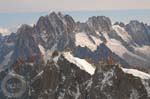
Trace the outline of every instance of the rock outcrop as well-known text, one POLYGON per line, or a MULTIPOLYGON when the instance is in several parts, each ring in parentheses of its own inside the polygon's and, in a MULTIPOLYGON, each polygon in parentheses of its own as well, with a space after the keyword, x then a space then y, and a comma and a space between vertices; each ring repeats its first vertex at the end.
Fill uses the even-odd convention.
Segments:
MULTIPOLYGON (((139 71, 133 72, 132 73, 132 74, 129 73, 130 69, 125 69, 118 65, 112 64, 100 64, 96 66, 93 64, 84 59, 82 59, 72 56, 70 56, 69 52, 61 53, 55 52, 55 55, 48 61, 46 65, 42 65, 44 64, 37 62, 30 64, 32 63, 26 63, 20 62, 20 67, 25 68, 26 71, 23 71, 19 74, 27 78, 26 74, 28 75, 30 79, 26 79, 28 83, 30 80, 29 88, 31 88, 26 90, 27 92, 22 97, 17 99, 25 99, 29 98, 36 99, 149 99, 150 95, 149 89, 150 89, 149 83, 150 79, 150 75, 139 71), (32 71, 31 74, 27 72, 32 71), (94 74, 92 71, 90 70, 94 70, 94 74), (29 67, 28 71, 27 67, 29 67), (87 69, 90 68, 92 69, 87 69), (22 73, 25 72, 27 73, 22 73), (138 74, 141 73, 140 75, 138 74)), ((7 73, 1 72, 2 79, 4 77, 7 73)), ((7 98, 1 94, 0 92, 1 97, 7 98)))

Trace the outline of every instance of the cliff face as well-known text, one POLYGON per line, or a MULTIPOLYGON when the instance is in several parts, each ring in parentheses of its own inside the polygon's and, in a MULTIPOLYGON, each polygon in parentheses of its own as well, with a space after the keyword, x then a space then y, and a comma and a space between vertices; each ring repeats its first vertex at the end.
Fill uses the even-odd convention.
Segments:
POLYGON ((130 23, 126 25, 125 29, 126 29, 129 34, 131 35, 134 42, 142 46, 143 45, 149 45, 150 43, 149 36, 150 38, 150 31, 148 25, 147 25, 143 23, 137 22, 139 21, 133 20, 135 21, 130 21, 130 23))
POLYGON ((145 87, 144 86, 141 78, 133 76, 132 74, 128 74, 122 71, 122 69, 117 66, 113 65, 106 65, 99 67, 96 71, 93 77, 93 82, 94 82, 91 88, 90 94, 91 92, 91 99, 110 99, 108 98, 115 99, 148 99, 148 94, 145 87))
MULTIPOLYGON (((17 37, 16 33, 12 33, 11 35, 5 36, 0 36, 0 61, 1 65, 6 65, 9 63, 11 55, 12 55, 13 51, 12 52, 13 48, 14 50, 15 44, 17 37)), ((3 66, 0 66, 0 67, 1 68, 3 66)))
MULTIPOLYGON (((149 83, 150 79, 150 75, 136 70, 126 69, 114 64, 115 65, 99 64, 96 69, 96 66, 88 62, 84 59, 77 58, 70 54, 70 52, 64 52, 66 53, 59 54, 55 56, 50 60, 49 60, 47 64, 42 66, 42 64, 41 63, 27 64, 28 63, 24 63, 18 67, 24 66, 22 68, 28 66, 26 67, 30 67, 30 71, 32 71, 30 75, 31 82, 30 87, 31 92, 30 95, 28 94, 29 90, 28 88, 27 91, 21 98, 18 99, 26 99, 30 97, 30 98, 35 99, 149 99, 150 95, 149 89, 150 89, 149 83), (32 67, 37 67, 35 68, 32 67), (40 69, 37 68, 42 68, 40 69)), ((21 75, 27 77, 23 74, 19 74, 21 75)))

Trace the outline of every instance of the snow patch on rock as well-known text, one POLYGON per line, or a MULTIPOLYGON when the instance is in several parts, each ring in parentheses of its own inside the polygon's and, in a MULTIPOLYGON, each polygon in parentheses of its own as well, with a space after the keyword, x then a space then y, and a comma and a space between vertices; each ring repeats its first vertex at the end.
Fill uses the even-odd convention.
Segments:
POLYGON ((124 28, 119 26, 120 25, 113 25, 112 28, 117 32, 118 36, 120 36, 124 41, 129 42, 131 40, 131 36, 129 35, 127 31, 126 32, 124 28))
POLYGON ((107 86, 112 86, 113 85, 113 81, 111 80, 114 74, 114 69, 111 69, 111 70, 105 73, 103 73, 104 79, 103 78, 102 83, 101 90, 102 90, 107 86))
POLYGON ((89 37, 86 33, 82 32, 80 33, 76 33, 75 38, 75 42, 76 46, 87 47, 92 51, 94 51, 98 48, 96 47, 99 46, 102 42, 100 39, 100 38, 92 36, 91 37, 90 39, 89 37), (94 42, 92 42, 93 39, 94 42), (91 39, 92 39, 92 40, 91 41, 91 39))
POLYGON ((140 53, 141 53, 147 56, 148 57, 150 57, 150 52, 149 54, 150 48, 150 46, 145 46, 147 45, 140 47, 134 47, 134 51, 140 53))
POLYGON ((41 36, 44 42, 47 42, 48 39, 48 35, 46 31, 44 29, 41 34, 41 36))
POLYGON ((128 62, 130 61, 128 59, 124 58, 124 54, 127 54, 132 57, 143 61, 147 61, 145 59, 131 52, 125 47, 123 46, 121 42, 116 40, 117 39, 113 39, 109 37, 107 32, 103 33, 103 34, 107 41, 106 45, 109 49, 110 47, 110 50, 119 56, 124 59, 128 62))
POLYGON ((13 54, 13 51, 9 52, 4 58, 4 62, 3 60, 2 65, 6 65, 10 62, 12 54, 13 54))
POLYGON ((138 77, 142 79, 150 79, 150 74, 145 73, 141 71, 134 69, 130 69, 122 68, 122 69, 125 73, 132 74, 134 76, 138 77))
POLYGON ((142 82, 147 92, 148 96, 149 98, 150 96, 150 83, 149 82, 150 80, 144 80, 143 78, 142 82))
POLYGON ((43 46, 42 45, 38 45, 39 48, 42 55, 45 55, 45 50, 43 46))
POLYGON ((39 44, 38 46, 42 55, 45 62, 46 64, 47 60, 50 60, 53 52, 55 51, 51 50, 46 50, 43 46, 39 44))
POLYGON ((65 52, 64 55, 65 58, 70 62, 76 65, 81 69, 84 70, 90 74, 93 75, 95 72, 96 67, 89 63, 84 59, 81 59, 77 57, 75 57, 69 52, 65 52))
POLYGON ((131 90, 130 99, 139 99, 138 91, 133 89, 131 90))

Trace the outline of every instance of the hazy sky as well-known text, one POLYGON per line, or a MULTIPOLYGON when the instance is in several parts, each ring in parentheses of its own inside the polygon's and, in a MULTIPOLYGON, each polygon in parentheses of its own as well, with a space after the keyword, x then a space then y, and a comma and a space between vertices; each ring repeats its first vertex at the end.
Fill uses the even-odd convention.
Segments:
POLYGON ((0 0, 0 12, 35 12, 48 11, 52 10, 74 11, 78 11, 85 10, 83 11, 100 10, 111 10, 118 9, 116 10, 127 9, 150 9, 150 0, 0 0))
POLYGON ((83 21, 87 20, 88 17, 93 16, 102 15, 107 16, 111 18, 112 22, 121 21, 128 23, 131 20, 135 20, 135 19, 143 22, 150 23, 150 0, 0 0, 0 32, 2 32, 6 34, 10 31, 16 31, 18 27, 22 24, 31 24, 36 23, 36 22, 40 16, 45 15, 53 11, 62 11, 70 15, 77 21, 83 21))

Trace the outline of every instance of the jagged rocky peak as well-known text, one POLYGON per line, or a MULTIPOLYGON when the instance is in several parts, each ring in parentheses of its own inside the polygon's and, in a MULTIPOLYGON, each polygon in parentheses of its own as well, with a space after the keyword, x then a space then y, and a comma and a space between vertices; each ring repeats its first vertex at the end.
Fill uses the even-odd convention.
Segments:
POLYGON ((140 71, 127 69, 124 70, 124 68, 120 67, 117 65, 102 65, 98 67, 97 68, 94 75, 93 76, 92 84, 91 89, 89 93, 90 97, 90 99, 110 99, 108 98, 115 99, 149 99, 149 90, 150 86, 145 85, 148 84, 150 79, 150 75, 148 75, 148 80, 147 78, 143 78, 148 74, 142 73, 140 71))
POLYGON ((133 20, 129 22, 130 23, 126 25, 127 29, 128 27, 132 27, 132 31, 135 32, 140 32, 144 33, 145 32, 149 32, 149 26, 146 24, 142 22, 140 22, 136 20, 133 20))
POLYGON ((87 22, 87 23, 89 26, 90 27, 91 27, 100 32, 106 31, 110 31, 112 26, 111 20, 107 17, 103 16, 96 16, 98 17, 94 16, 92 17, 90 17, 87 22))
MULTIPOLYGON (((35 40, 35 38, 37 38, 33 36, 35 33, 36 35, 36 33, 33 28, 32 26, 25 24, 24 24, 18 29, 17 34, 17 40, 21 41, 19 42, 24 42, 24 44, 28 43, 30 43, 28 42, 32 40, 30 39, 35 40), (27 43, 25 43, 25 42, 26 42, 27 43)), ((18 42, 19 41, 15 42, 18 43, 18 42)), ((31 43, 33 43, 33 42, 29 42, 31 43)), ((36 42, 37 41, 35 41, 35 42, 36 42)))
POLYGON ((33 27, 29 26, 31 25, 24 24, 18 29, 17 34, 19 35, 26 36, 24 37, 31 35, 33 31, 33 27))
POLYGON ((59 13, 54 12, 50 13, 48 16, 44 16, 40 17, 40 19, 38 21, 36 27, 37 25, 37 29, 40 28, 44 27, 42 28, 45 29, 50 28, 45 32, 59 32, 63 31, 65 27, 70 26, 68 27, 74 28, 75 24, 75 22, 71 16, 67 15, 63 15, 62 13, 58 12, 59 13), (51 28, 55 29, 52 31, 53 30, 50 31, 51 28))
POLYGON ((125 24, 122 22, 115 22, 114 25, 119 25, 121 27, 125 27, 125 24))
POLYGON ((0 57, 0 63, 3 67, 3 65, 7 65, 10 59, 10 57, 12 54, 14 47, 17 37, 17 34, 16 33, 12 33, 9 35, 0 37, 0 54, 1 52, 0 57))
POLYGON ((36 25, 37 30, 41 33, 54 33, 55 32, 54 27, 56 27, 57 23, 56 25, 56 19, 58 22, 59 19, 56 13, 54 12, 50 13, 49 15, 40 17, 36 25))
POLYGON ((77 22, 76 25, 75 31, 78 32, 84 32, 88 34, 92 34, 91 33, 93 34, 95 31, 93 28, 89 27, 90 26, 86 23, 77 22))
POLYGON ((76 23, 72 17, 68 15, 66 15, 64 16, 67 23, 68 29, 71 31, 73 31, 76 25, 76 23))
POLYGON ((12 60, 11 58, 11 63, 12 63, 18 59, 22 59, 25 60, 32 57, 40 57, 40 51, 38 47, 38 43, 36 39, 36 37, 34 37, 35 32, 34 31, 34 30, 31 26, 27 25, 25 25, 25 24, 21 26, 17 32, 17 38, 15 44, 15 45, 12 56, 11 55, 12 60))
POLYGON ((54 12, 50 13, 48 16, 42 17, 44 16, 40 17, 40 18, 37 23, 36 28, 40 34, 44 42, 49 42, 50 39, 49 38, 53 39, 63 37, 61 36, 66 36, 70 35, 73 31, 75 27, 75 23, 72 17, 68 15, 64 15, 59 12, 58 13, 54 12))
POLYGON ((150 31, 149 33, 150 30, 147 25, 136 20, 133 20, 128 23, 130 24, 127 24, 125 28, 128 33, 132 36, 134 42, 140 45, 150 45, 150 38, 149 40, 150 36, 150 31))
POLYGON ((134 32, 145 32, 145 28, 146 28, 144 23, 142 23, 136 20, 133 20, 128 23, 130 24, 127 24, 127 28, 130 27, 131 27, 131 31, 134 32))
POLYGON ((53 24, 53 20, 55 20, 54 24, 55 22, 58 26, 58 28, 59 26, 61 30, 67 32, 71 32, 71 34, 74 29, 76 24, 74 20, 71 16, 67 15, 63 15, 62 13, 58 12, 59 13, 53 12, 49 15, 50 19, 50 22, 51 20, 53 24))
POLYGON ((21 26, 18 30, 17 32, 21 32, 27 30, 27 29, 31 29, 32 27, 30 25, 25 24, 21 25, 21 26))
POLYGON ((9 35, 4 37, 7 38, 5 40, 9 43, 17 41, 16 40, 17 34, 16 33, 12 33, 9 35))
POLYGON ((61 12, 58 13, 53 12, 49 14, 48 17, 49 20, 54 28, 57 28, 55 27, 59 28, 60 26, 60 29, 63 29, 63 25, 67 25, 66 24, 64 17, 65 16, 60 13, 61 12))

